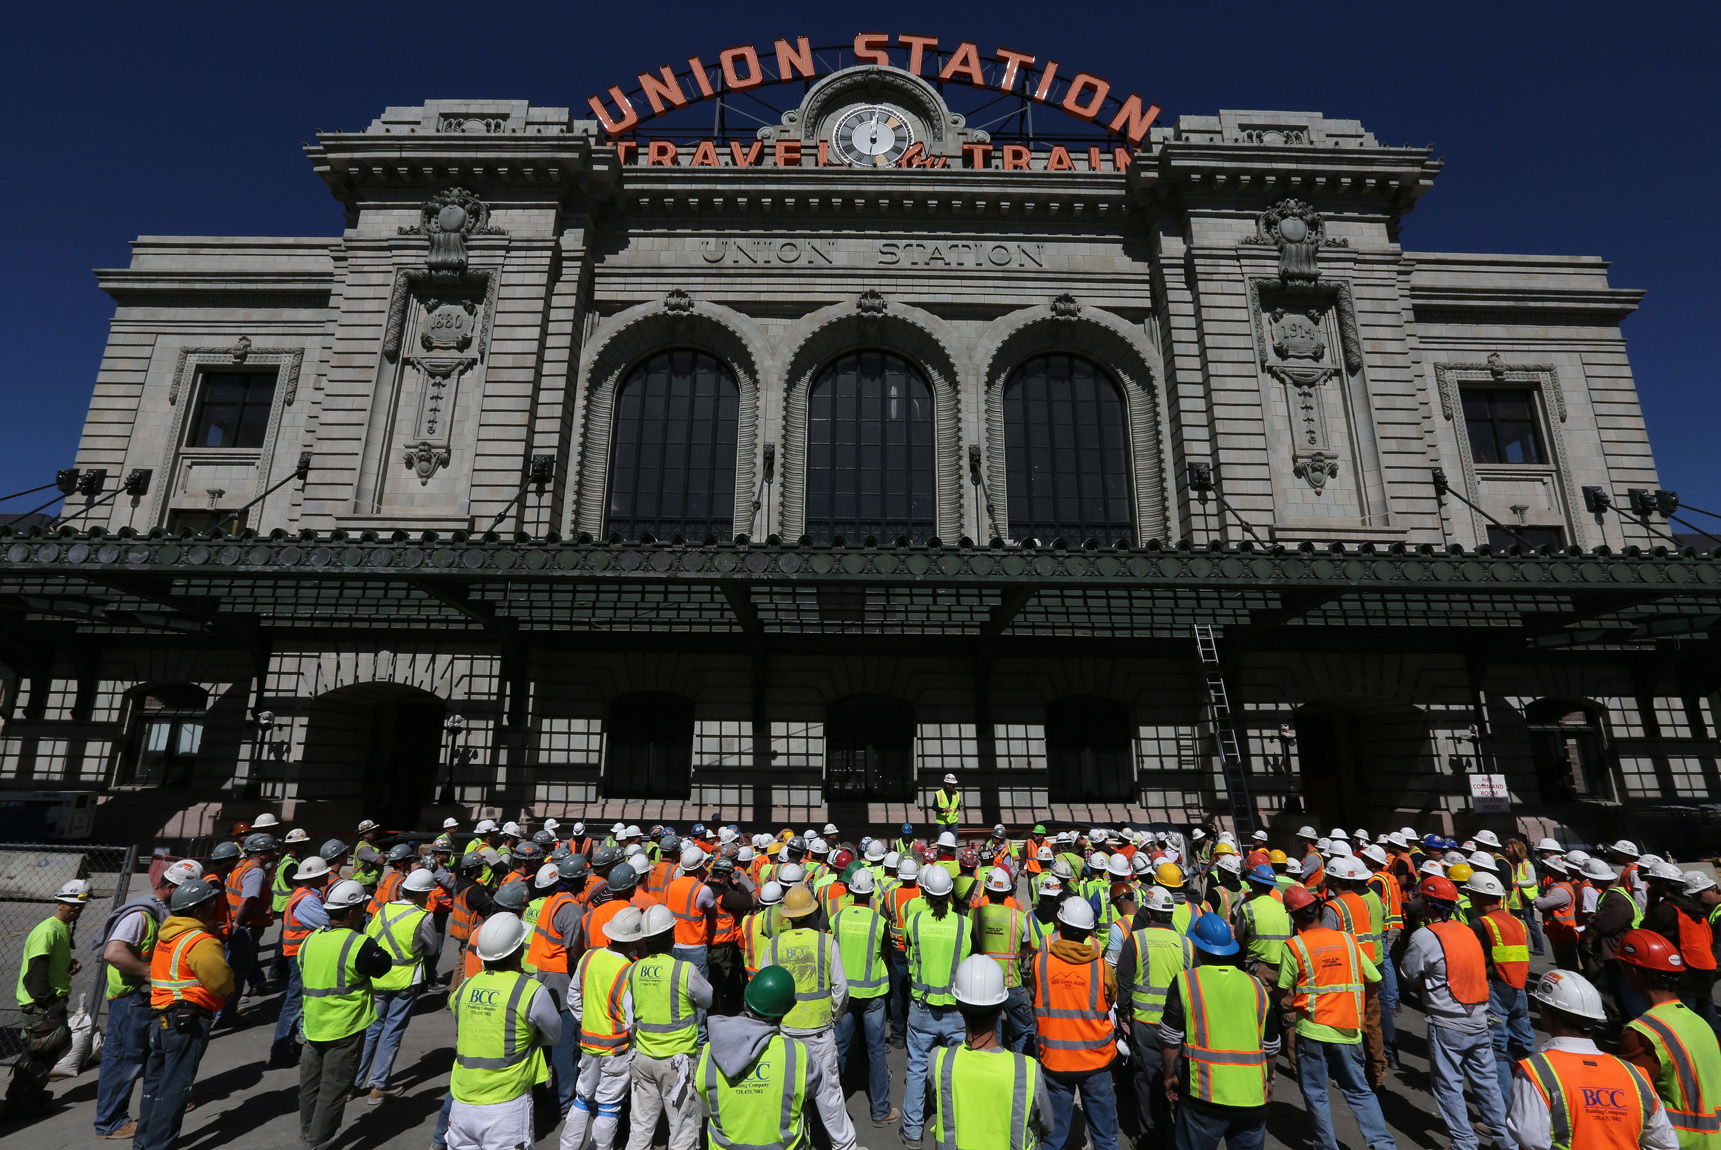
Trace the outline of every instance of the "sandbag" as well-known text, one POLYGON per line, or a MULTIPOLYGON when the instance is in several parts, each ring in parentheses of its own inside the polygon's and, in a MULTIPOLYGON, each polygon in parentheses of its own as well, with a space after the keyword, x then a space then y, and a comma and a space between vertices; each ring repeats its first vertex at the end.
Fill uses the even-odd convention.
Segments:
POLYGON ((101 1047, 101 1037, 96 1031, 92 1017, 86 1008, 87 996, 80 996, 77 1008, 67 1016, 66 1023, 71 1035, 70 1045, 66 1052, 53 1067, 49 1074, 50 1080, 77 1076, 87 1066, 99 1060, 101 1047))

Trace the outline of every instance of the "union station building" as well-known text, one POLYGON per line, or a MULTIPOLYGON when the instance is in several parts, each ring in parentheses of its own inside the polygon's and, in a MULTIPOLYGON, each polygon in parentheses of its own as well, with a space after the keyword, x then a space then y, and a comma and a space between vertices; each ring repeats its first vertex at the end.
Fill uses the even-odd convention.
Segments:
MULTIPOLYGON (((1038 124, 1069 120, 1067 140, 980 116, 947 51, 856 58, 774 89, 773 117, 712 116, 703 88, 785 71, 763 48, 565 108, 480 100, 390 108, 360 131, 321 133, 306 154, 339 206, 338 234, 291 238, 142 236, 127 266, 96 273, 116 308, 75 463, 90 488, 66 501, 67 527, 0 532, 0 789, 97 792, 97 839, 193 839, 267 808, 306 826, 432 826, 446 814, 844 827, 921 823, 936 780, 957 773, 973 826, 1265 823, 1515 830, 1585 841, 1631 832, 1678 849, 1721 784, 1721 560, 1674 546, 1628 500, 1660 487, 1621 328, 1642 293, 1611 284, 1602 258, 1407 251, 1405 220, 1442 168, 1428 148, 1389 145, 1356 121, 1307 112, 1227 111, 1157 123, 1143 105, 1021 66, 1038 124), (704 106, 703 135, 653 131, 677 97, 704 106)), ((998 89, 1002 56, 977 65, 998 89)))

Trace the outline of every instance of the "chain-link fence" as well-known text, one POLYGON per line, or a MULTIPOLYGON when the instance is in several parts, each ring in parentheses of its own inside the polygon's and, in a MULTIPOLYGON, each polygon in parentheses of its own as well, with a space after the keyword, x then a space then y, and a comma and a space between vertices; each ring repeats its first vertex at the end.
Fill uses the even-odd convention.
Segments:
POLYGON ((98 1022, 104 998, 104 968, 91 951, 90 943, 113 909, 147 886, 147 879, 136 873, 136 847, 86 844, 0 843, 0 1063, 12 1061, 21 1049, 22 1014, 16 995, 24 944, 31 930, 54 912, 53 894, 67 881, 82 878, 90 883, 90 898, 74 928, 72 957, 82 965, 72 980, 70 1002, 75 1010, 81 999, 98 1022))

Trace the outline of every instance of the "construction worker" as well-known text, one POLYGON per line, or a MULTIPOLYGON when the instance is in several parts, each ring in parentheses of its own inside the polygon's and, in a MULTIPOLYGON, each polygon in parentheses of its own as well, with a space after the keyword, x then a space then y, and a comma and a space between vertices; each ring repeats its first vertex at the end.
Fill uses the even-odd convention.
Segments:
POLYGON ((745 982, 742 951, 742 923, 755 906, 755 888, 737 867, 738 858, 724 854, 711 861, 707 883, 717 899, 708 964, 708 977, 713 987, 713 1008, 716 1012, 733 1014, 739 1011, 745 982))
MULTIPOLYGON (((239 842, 229 840, 216 844, 205 865, 203 878, 224 887, 228 877, 245 856, 239 842)), ((215 924, 218 934, 224 945, 231 932, 231 916, 224 898, 217 914, 215 924)))
MULTIPOLYGON (((1426 1016, 1432 1090, 1454 1150, 1477 1150, 1479 1141, 1468 1117, 1465 1086, 1468 1081, 1479 1113, 1496 1147, 1512 1146, 1506 1130, 1506 1096, 1501 1092, 1489 1021, 1489 954, 1471 928, 1451 920, 1460 894, 1450 879, 1430 876, 1420 886, 1429 920, 1410 936, 1401 965, 1407 984, 1417 989, 1426 1016)), ((1468 882, 1484 877, 1488 889, 1504 891, 1495 876, 1478 871, 1468 882)))
POLYGON ((1640 927, 1622 937, 1616 958, 1635 990, 1651 1003, 1648 1009, 1626 1025, 1618 1047, 1619 1056, 1639 1069, 1656 1090, 1682 1150, 1711 1150, 1721 1142, 1721 1046, 1708 1023, 1679 999, 1689 970, 1680 949, 1657 931, 1640 927))
MULTIPOLYGON (((273 870, 270 885, 272 914, 280 921, 293 891, 292 876, 303 854, 309 850, 307 833, 301 828, 294 828, 286 832, 282 842, 282 850, 273 870)), ((285 986, 290 977, 289 970, 291 965, 285 953, 285 946, 278 944, 273 965, 273 974, 275 983, 285 986)), ((262 829, 253 823, 254 829, 262 829)))
POLYGON ((1047 832, 1044 824, 1036 824, 1025 837, 1021 853, 1024 871, 1031 876, 1040 874, 1050 859, 1050 844, 1046 838, 1047 832), (1043 859, 1041 854, 1042 848, 1046 848, 1047 854, 1043 859))
POLYGON ((321 893, 330 878, 330 868, 321 856, 311 855, 296 864, 291 884, 293 891, 282 913, 281 951, 289 961, 287 982, 280 1007, 268 1062, 269 1067, 282 1067, 297 1064, 299 1057, 298 1037, 303 1010, 303 990, 300 965, 297 960, 304 941, 313 931, 329 925, 321 893))
POLYGON ((6 1096, 6 1116, 13 1120, 38 1117, 48 1110, 47 1082, 52 1069, 71 1047, 72 1036, 67 1019, 71 978, 81 970, 81 963, 72 957, 74 928, 89 898, 89 884, 83 879, 73 879, 60 886, 53 897, 53 911, 27 934, 20 960, 15 999, 27 1021, 23 1032, 24 1048, 14 1064, 6 1096))
POLYGON ((715 932, 716 894, 705 880, 710 855, 697 845, 687 845, 679 856, 679 876, 671 881, 665 892, 665 901, 675 917, 675 951, 677 956, 694 964, 703 978, 709 979, 709 952, 715 932))
POLYGON ((1211 864, 1203 902, 1208 909, 1229 924, 1235 922, 1235 913, 1245 897, 1241 861, 1234 853, 1220 856, 1211 864))
MULTIPOLYGON (((809 1145, 804 1111, 809 1094, 824 1087, 822 1070, 796 1039, 782 1034, 777 1023, 796 1004, 794 976, 782 968, 766 966, 747 984, 742 1015, 731 1017, 716 1016, 710 1020, 710 1040, 700 1054, 692 1079, 708 1118, 708 1146, 714 1149, 742 1146, 778 1146, 793 1150, 809 1145)), ((853 1150, 852 1136, 847 1144, 832 1143, 832 1150, 853 1150)))
POLYGON ((1258 1150, 1264 1143, 1268 1104, 1272 1095, 1272 1060, 1282 1045, 1279 1015, 1270 1006, 1265 988, 1238 965, 1244 954, 1229 925, 1210 914, 1197 921, 1190 933, 1199 964, 1174 976, 1159 1026, 1157 1043, 1165 1098, 1176 1104, 1176 1150, 1216 1150, 1223 1139, 1232 1150, 1258 1150))
POLYGON ((522 967, 530 964, 540 982, 550 990, 562 1016, 562 1031, 550 1054, 554 1086, 562 1114, 573 1102, 577 1077, 576 1049, 578 1024, 568 1008, 570 974, 587 945, 585 925, 589 911, 579 898, 590 874, 584 857, 574 854, 539 869, 542 878, 550 867, 558 880, 538 909, 522 967))
POLYGON ((668 1120, 668 1150, 693 1150, 698 1137, 699 1117, 690 1079, 697 1048, 700 1012, 711 1009, 713 988, 694 963, 674 952, 678 919, 668 905, 656 905, 643 912, 640 955, 627 970, 627 989, 634 1011, 634 1051, 629 1061, 630 1099, 628 1150, 650 1150, 660 1114, 668 1120))
POLYGON ((273 921, 272 900, 269 890, 271 875, 270 868, 279 844, 271 834, 255 832, 246 836, 241 845, 245 856, 226 877, 225 894, 230 924, 226 956, 238 982, 236 990, 226 1002, 216 1020, 218 1026, 237 1022, 240 1002, 246 989, 261 990, 263 980, 257 954, 261 935, 273 921))
POLYGON ((550 1078, 544 1049, 555 1044, 562 1021, 551 994, 520 969, 520 959, 530 931, 516 915, 499 911, 488 916, 474 934, 471 947, 484 966, 449 995, 448 1006, 455 1019, 455 1058, 449 1086, 446 1150, 484 1150, 534 1145, 532 1089, 550 1078))
POLYGON ((1659 859, 1644 869, 1650 901, 1640 925, 1665 937, 1682 955, 1684 970, 1681 999, 1711 1025, 1715 1025, 1715 1009, 1712 991, 1717 971, 1714 933, 1708 921, 1708 908, 1685 892, 1686 878, 1676 866, 1659 859))
POLYGON ((891 1105, 889 1069, 886 1062, 886 1000, 889 992, 888 923, 873 907, 876 885, 872 870, 861 869, 852 874, 849 885, 850 902, 831 917, 830 932, 835 941, 847 983, 847 1004, 836 1020, 837 1066, 847 1066, 849 1049, 858 1030, 864 1044, 868 1071, 867 1092, 873 1126, 883 1128, 900 1119, 901 1113, 891 1105))
MULTIPOLYGON (((1647 1009, 1648 1003, 1627 984, 1621 969, 1614 960, 1619 941, 1625 934, 1642 925, 1643 911, 1633 892, 1628 874, 1615 872, 1608 863, 1593 857, 1584 862, 1583 874, 1599 891, 1595 913, 1585 922, 1581 947, 1587 968, 1596 972, 1595 986, 1613 1000, 1620 1021, 1628 1021, 1647 1009)), ((1622 839, 1615 847, 1632 845, 1622 839)))
POLYGON ((1365 847, 1357 856, 1369 870, 1365 893, 1379 903, 1383 915, 1378 964, 1382 975, 1379 997, 1380 1026, 1385 1060, 1389 1067, 1399 1067, 1397 1045, 1396 1010, 1400 1000, 1397 969, 1392 956, 1397 953, 1405 924, 1402 889, 1390 870, 1390 857, 1384 846, 1374 843, 1365 847))
POLYGON ((356 827, 357 836, 353 849, 354 870, 351 878, 366 888, 368 892, 373 891, 381 876, 384 866, 384 856, 376 849, 375 842, 381 831, 379 824, 369 819, 363 819, 356 827))
POLYGON ((1559 857, 1545 857, 1544 862, 1549 878, 1542 894, 1532 901, 1532 906, 1543 922, 1543 930, 1557 968, 1576 970, 1580 967, 1581 908, 1575 880, 1569 873, 1567 863, 1559 857))
POLYGON ((638 872, 629 863, 615 863, 608 871, 605 881, 599 884, 586 921, 587 945, 589 949, 601 948, 608 945, 606 930, 607 924, 629 906, 636 889, 638 872))
POLYGON ((887 957, 891 981, 891 990, 888 1007, 892 1030, 891 1045, 905 1050, 911 998, 906 950, 906 927, 911 907, 922 908, 926 905, 919 888, 920 863, 905 855, 900 859, 895 872, 895 882, 887 894, 883 909, 889 925, 892 947, 887 957))
POLYGON ((755 909, 742 922, 743 965, 747 977, 752 979, 764 965, 763 954, 771 935, 780 923, 780 906, 784 893, 781 884, 775 881, 767 881, 760 886, 755 909))
POLYGON ((1090 940, 1097 924, 1092 907, 1085 899, 1065 898, 1058 908, 1059 937, 1037 954, 1034 963, 1034 1004, 1038 1029, 1039 1058, 1046 1075, 1051 1111, 1048 1150, 1062 1150, 1078 1093, 1081 1100, 1094 1150, 1116 1150, 1118 1143, 1117 1105, 1110 1069, 1117 1056, 1117 1041, 1108 1015, 1118 999, 1116 975, 1105 962, 1101 949, 1090 940))
POLYGON ((1317 830, 1311 825, 1304 825, 1295 833, 1299 844, 1301 870, 1300 882, 1311 890, 1319 887, 1324 879, 1325 864, 1318 845, 1320 836, 1317 830))
MULTIPOLYGON (((1387 963, 1384 942, 1386 911, 1379 898, 1369 887, 1370 871, 1362 859, 1348 855, 1339 855, 1331 859, 1327 868, 1328 887, 1336 893, 1326 903, 1322 913, 1322 925, 1344 931, 1356 939, 1364 958, 1378 970, 1387 963)), ((1380 981, 1369 986, 1364 995, 1364 1039, 1369 1082, 1377 1089, 1385 1083, 1389 1065, 1386 1053, 1381 996, 1386 976, 1382 973, 1380 981)))
POLYGON ((169 899, 169 917, 163 922, 151 958, 151 1008, 153 1012, 134 1150, 171 1150, 179 1135, 185 1109, 216 1015, 228 997, 236 992, 236 979, 216 931, 224 896, 223 886, 202 878, 184 881, 169 899))
POLYGON ((812 1096, 823 1123, 833 1142, 852 1144, 856 1138, 841 1088, 835 1031, 835 1020, 845 1012, 847 1000, 847 976, 842 954, 829 935, 811 927, 819 903, 805 887, 790 887, 786 890, 780 913, 786 921, 774 932, 766 947, 764 963, 788 969, 796 984, 796 1005, 781 1019, 782 1032, 800 1041, 810 1061, 820 1068, 821 1089, 812 1096))
POLYGON ((93 951, 105 964, 105 1005, 107 1016, 96 1095, 95 1133, 101 1138, 129 1138, 135 1134, 136 1124, 129 1114, 132 1090, 143 1070, 151 1018, 148 1007, 150 962, 171 895, 183 881, 198 877, 202 870, 194 860, 181 860, 162 869, 148 896, 130 899, 110 913, 97 934, 93 951))
POLYGON ((440 941, 426 904, 437 883, 431 871, 419 868, 394 885, 394 897, 373 915, 363 931, 388 955, 391 969, 371 979, 375 1019, 366 1032, 355 1079, 358 1089, 367 1090, 370 1105, 401 1094, 400 1087, 389 1087, 387 1082, 416 1001, 426 978, 425 963, 440 941))
POLYGON ((998 965, 1005 981, 1007 999, 1003 1011, 1004 1032, 1002 1037, 1005 1048, 1018 1053, 1027 1052, 1033 1036, 1034 1024, 1031 995, 1023 980, 1023 961, 1035 951, 1035 935, 1029 923, 1030 916, 1014 899, 1015 880, 1009 869, 996 865, 988 873, 980 902, 968 915, 972 925, 972 951, 992 958, 998 965))
POLYGON ((1320 925, 1322 903, 1307 887, 1293 887, 1283 894, 1296 933, 1285 945, 1278 982, 1279 989, 1289 992, 1288 1005, 1295 1018, 1298 1075, 1306 1109, 1313 1124, 1311 1143, 1316 1150, 1337 1150, 1328 1094, 1329 1077, 1346 1099, 1370 1150, 1391 1150, 1395 1147, 1376 1097, 1368 1083, 1363 1042, 1364 988, 1380 979, 1379 971, 1363 956, 1358 941, 1348 933, 1320 925))
POLYGON ((972 953, 970 924, 952 907, 953 879, 944 869, 930 865, 921 875, 920 888, 924 906, 904 912, 904 936, 911 1000, 907 1030, 908 1059, 901 1136, 911 1150, 920 1150, 924 1130, 927 1074, 933 1047, 953 1045, 963 1040, 965 1033, 951 987, 959 964, 972 953))
POLYGON ((462 855, 455 863, 456 876, 447 937, 455 942, 457 953, 447 981, 452 995, 464 976, 466 952, 480 924, 495 912, 494 898, 479 879, 484 865, 481 851, 472 851, 462 855))
POLYGON ((1534 1039, 1528 1011, 1527 984, 1529 967, 1528 930, 1522 916, 1508 908, 1509 892, 1497 876, 1477 871, 1466 884, 1475 912, 1471 927, 1483 949, 1487 966, 1490 995, 1489 1014, 1502 1105, 1510 1105, 1512 1065, 1534 1051, 1534 1039))
POLYGON ((933 794, 933 803, 928 806, 933 814, 933 823, 942 831, 949 831, 953 835, 959 829, 962 803, 962 794, 958 787, 957 777, 952 773, 945 773, 940 786, 933 794))
POLYGON ((1032 1056, 1003 1048, 998 1037, 1000 1019, 1009 995, 1002 968, 991 958, 977 953, 962 961, 952 983, 952 993, 966 1033, 961 1044, 933 1049, 928 1086, 933 1102, 932 1134, 936 1146, 953 1150, 1030 1150, 1047 1138, 1050 1101, 1041 1069, 1032 1056))
POLYGON ((301 1142, 305 1150, 321 1150, 333 1144, 340 1131, 346 1102, 356 1082, 366 1033, 376 1016, 372 994, 372 980, 390 972, 390 957, 376 942, 358 933, 369 898, 363 886, 352 880, 336 881, 323 899, 328 924, 315 930, 303 941, 297 957, 305 996, 302 1026, 305 1040, 300 1060, 299 1101, 301 1142))
POLYGON ((418 860, 418 853, 412 845, 399 842, 389 849, 385 857, 385 868, 375 885, 367 909, 367 916, 375 917, 383 907, 397 898, 400 885, 408 874, 413 871, 418 860))
POLYGON ((1530 996, 1539 1003, 1542 1026, 1550 1036, 1539 1052, 1517 1063, 1507 1127, 1518 1150, 1632 1150, 1677 1150, 1679 1145, 1664 1108, 1644 1074, 1630 1063, 1600 1051, 1590 1035, 1607 1018, 1598 989, 1578 972, 1555 968, 1541 976, 1530 996))
POLYGON ((1139 926, 1126 922, 1120 925, 1129 932, 1123 943, 1116 966, 1118 1001, 1129 1005, 1128 1031, 1130 1048, 1134 1054, 1134 1079, 1140 1123, 1138 1143, 1169 1127, 1170 1118, 1165 1087, 1159 1028, 1172 983, 1178 974, 1194 965, 1195 955, 1191 938, 1172 925, 1176 905, 1170 893, 1157 885, 1148 891, 1139 926))
POLYGON ((1247 953, 1243 965, 1269 988, 1276 986, 1285 944, 1293 932, 1276 874, 1270 866, 1252 868, 1247 875, 1247 897, 1237 909, 1236 937, 1247 953))
POLYGON ((634 1013, 628 975, 634 949, 644 936, 644 914, 637 906, 626 905, 604 925, 605 947, 585 951, 570 981, 570 1009, 580 1020, 580 1066, 574 1101, 567 1115, 561 1142, 563 1150, 583 1150, 589 1132, 596 1150, 612 1150, 623 1104, 630 1092, 634 1013))

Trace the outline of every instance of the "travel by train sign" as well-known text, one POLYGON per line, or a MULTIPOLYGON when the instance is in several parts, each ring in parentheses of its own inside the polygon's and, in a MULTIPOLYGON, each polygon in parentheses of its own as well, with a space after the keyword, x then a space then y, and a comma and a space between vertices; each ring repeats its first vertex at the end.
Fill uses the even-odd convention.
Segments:
MULTIPOLYGON (((631 86, 615 85, 589 98, 586 104, 627 165, 676 167, 958 167, 1006 170, 1115 171, 1126 167, 1160 113, 1159 106, 1098 76, 1041 55, 1000 47, 984 54, 974 41, 945 45, 935 36, 861 32, 848 45, 814 48, 807 37, 780 38, 765 46, 741 45, 638 73, 631 86), (861 109, 831 137, 814 141, 790 138, 746 139, 751 130, 690 139, 665 130, 654 138, 641 131, 655 120, 708 101, 719 101, 719 124, 723 108, 767 85, 810 82, 855 66, 889 66, 944 89, 949 85, 968 86, 990 100, 1049 107, 1100 130, 1080 140, 991 139, 979 132, 979 139, 935 153, 893 118, 891 108, 861 109)), ((748 129, 767 122, 742 109, 748 129)))

